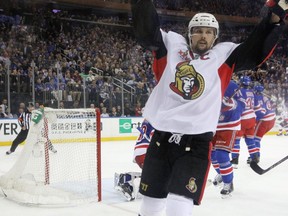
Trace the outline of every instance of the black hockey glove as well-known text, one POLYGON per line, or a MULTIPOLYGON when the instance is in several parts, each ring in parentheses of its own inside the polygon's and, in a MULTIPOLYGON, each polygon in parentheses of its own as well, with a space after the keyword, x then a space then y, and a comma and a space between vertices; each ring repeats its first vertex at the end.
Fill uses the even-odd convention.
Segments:
POLYGON ((282 20, 288 19, 287 18, 288 14, 286 9, 288 9, 287 2, 287 0, 267 0, 264 6, 261 11, 261 16, 263 16, 267 15, 268 11, 270 11, 277 15, 282 20))

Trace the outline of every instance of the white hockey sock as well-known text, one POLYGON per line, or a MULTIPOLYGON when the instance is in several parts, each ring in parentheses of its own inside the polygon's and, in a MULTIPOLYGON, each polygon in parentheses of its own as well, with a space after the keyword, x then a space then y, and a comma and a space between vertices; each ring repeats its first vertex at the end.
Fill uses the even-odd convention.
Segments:
POLYGON ((166 199, 153 198, 145 196, 143 196, 141 205, 140 210, 140 215, 143 216, 162 216, 162 214, 165 208, 166 200, 166 199))
POLYGON ((192 216, 192 212, 193 206, 194 204, 193 199, 186 198, 186 197, 175 194, 173 194, 169 193, 167 199, 166 215, 169 216, 192 216))

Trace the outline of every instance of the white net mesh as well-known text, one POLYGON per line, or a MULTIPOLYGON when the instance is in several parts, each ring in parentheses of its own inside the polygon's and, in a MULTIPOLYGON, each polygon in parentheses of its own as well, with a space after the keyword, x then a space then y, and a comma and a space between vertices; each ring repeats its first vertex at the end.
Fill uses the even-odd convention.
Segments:
POLYGON ((34 205, 73 205, 89 201, 99 201, 101 197, 100 154, 100 115, 93 109, 67 109, 57 110, 44 108, 44 116, 40 122, 36 124, 32 122, 24 147, 17 161, 8 173, 0 177, 0 186, 5 196, 10 199, 22 203, 34 205))

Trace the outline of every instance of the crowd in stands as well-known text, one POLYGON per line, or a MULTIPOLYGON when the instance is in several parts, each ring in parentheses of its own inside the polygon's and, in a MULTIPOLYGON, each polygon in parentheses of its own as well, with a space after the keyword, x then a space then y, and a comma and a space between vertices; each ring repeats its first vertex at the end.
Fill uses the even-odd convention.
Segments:
POLYGON ((253 17, 256 15, 255 11, 259 11, 263 5, 265 1, 261 0, 255 0, 251 1, 247 0, 240 0, 236 1, 226 0, 197 0, 193 1, 187 0, 156 0, 155 3, 156 7, 164 9, 175 10, 197 11, 204 11, 216 14, 235 16, 253 17))
MULTIPOLYGON (((23 109, 23 102, 31 101, 32 91, 34 85, 36 106, 49 100, 51 106, 55 106, 56 101, 60 101, 59 108, 79 108, 83 106, 85 96, 86 107, 100 107, 103 116, 141 116, 146 101, 156 84, 153 74, 152 67, 153 56, 151 52, 142 49, 135 40, 132 29, 129 24, 129 19, 122 19, 118 17, 104 17, 75 15, 78 21, 70 21, 63 19, 68 13, 52 13, 50 19, 42 18, 36 14, 32 16, 23 16, 21 24, 5 26, 1 25, 0 38, 0 99, 2 110, 5 110, 5 117, 14 117, 20 112, 18 108, 23 109), (11 109, 7 106, 7 66, 6 61, 8 57, 11 62, 9 66, 10 72, 10 90, 12 94, 23 95, 17 100, 12 100, 11 109), (127 25, 127 27, 119 26, 119 23, 127 25), (93 22, 84 22, 88 20, 93 22)), ((288 63, 287 59, 288 53, 288 45, 287 40, 283 38, 276 49, 275 53, 266 65, 253 74, 253 80, 262 82, 269 93, 284 99, 288 98, 288 63)), ((205 0, 199 0, 190 2, 189 10, 195 9, 200 10, 204 8, 210 8, 212 12, 233 15, 240 15, 236 6, 252 4, 245 4, 246 0, 238 1, 237 5, 235 1, 205 0), (224 7, 219 12, 216 5, 225 2, 231 2, 224 7), (229 14, 229 10, 234 12, 229 14)), ((226 26, 221 24, 219 41, 231 41, 237 43, 244 40, 253 27, 249 26, 226 26)), ((171 30, 186 34, 187 23, 165 22, 161 27, 166 30, 171 30)), ((174 5, 175 9, 187 5, 189 1, 182 0, 172 1, 157 0, 155 5, 174 5)), ((260 7, 264 3, 255 0, 253 4, 260 7)), ((249 9, 245 11, 249 17, 249 9)), ((239 75, 246 73, 242 71, 239 75)))
MULTIPOLYGON (((188 0, 154 0, 154 5, 158 8, 170 10, 183 11, 193 11, 197 12, 200 11, 204 11, 216 14, 227 15, 232 16, 253 17, 258 15, 254 12, 260 10, 265 2, 265 0, 252 0, 254 1, 246 0, 240 0, 236 1, 226 0, 192 0, 194 1, 188 0)), ((107 1, 121 3, 129 3, 129 0, 102 0, 107 1)))

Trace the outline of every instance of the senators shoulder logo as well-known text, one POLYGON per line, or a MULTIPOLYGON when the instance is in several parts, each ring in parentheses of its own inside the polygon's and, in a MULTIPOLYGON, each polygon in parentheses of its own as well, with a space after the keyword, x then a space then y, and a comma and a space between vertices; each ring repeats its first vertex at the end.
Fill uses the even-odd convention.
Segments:
POLYGON ((197 72, 196 71, 193 66, 189 64, 189 61, 179 63, 176 67, 175 80, 175 82, 170 83, 170 87, 172 91, 173 91, 179 95, 181 95, 184 99, 191 100, 195 99, 201 96, 204 90, 205 85, 203 76, 197 72))

